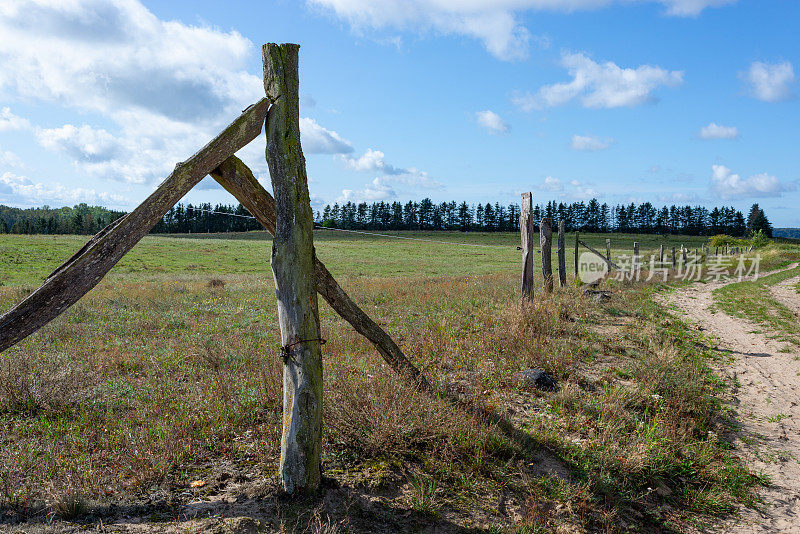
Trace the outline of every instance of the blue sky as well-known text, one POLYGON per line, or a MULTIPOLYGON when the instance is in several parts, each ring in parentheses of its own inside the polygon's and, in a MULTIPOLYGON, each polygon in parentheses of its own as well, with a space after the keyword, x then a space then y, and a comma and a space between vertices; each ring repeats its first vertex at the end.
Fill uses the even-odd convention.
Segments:
MULTIPOLYGON (((290 0, 251 2, 112 0, 4 0, 0 5, 0 191, 0 203, 22 206, 88 203, 130 209, 136 205, 175 167, 262 94, 260 45, 265 42, 301 43, 301 127, 314 206, 343 201, 422 199, 517 203, 520 192, 532 190, 536 201, 598 199, 611 203, 638 201, 736 206, 744 210, 757 201, 777 226, 800 226, 800 160, 795 156, 800 132, 798 92, 800 2, 789 0, 290 0)), ((233 203, 233 198, 207 179, 185 201, 233 203)), ((268 186, 262 137, 239 153, 268 186)))

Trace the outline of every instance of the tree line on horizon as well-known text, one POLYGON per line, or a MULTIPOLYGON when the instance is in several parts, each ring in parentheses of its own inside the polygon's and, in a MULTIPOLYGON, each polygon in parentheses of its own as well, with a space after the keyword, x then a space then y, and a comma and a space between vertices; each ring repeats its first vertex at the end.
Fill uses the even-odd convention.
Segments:
MULTIPOLYGON (((556 224, 563 219, 567 231, 579 231, 597 233, 617 232, 624 233, 707 235, 726 234, 738 237, 743 236, 749 231, 761 229, 771 238, 772 229, 766 216, 757 204, 752 207, 748 219, 734 207, 716 207, 709 209, 702 206, 676 205, 657 207, 650 202, 609 205, 594 198, 587 202, 559 203, 553 201, 533 206, 533 219, 537 221, 544 217, 550 217, 556 224)), ((519 204, 504 205, 487 203, 471 205, 465 202, 449 202, 435 203, 427 198, 419 202, 410 201, 406 203, 395 202, 353 203, 326 205, 321 214, 321 222, 324 227, 360 230, 479 231, 480 232, 519 231, 519 204)))
MULTIPOLYGON (((671 206, 656 207, 649 202, 610 206, 593 199, 588 202, 560 203, 553 201, 532 207, 534 221, 548 216, 556 222, 564 220, 567 231, 703 235, 726 234, 739 237, 761 229, 767 237, 772 237, 772 227, 762 209, 754 203, 747 217, 733 207, 671 206)), ((428 198, 419 201, 333 204, 315 213, 315 221, 324 227, 357 230, 380 231, 390 230, 503 232, 519 230, 519 205, 481 204, 449 202, 436 203, 428 198)), ((0 233, 29 234, 93 234, 126 213, 80 203, 73 207, 56 208, 44 207, 26 209, 0 206, 0 233)), ((263 229, 241 204, 231 205, 205 203, 196 205, 179 203, 170 209, 150 233, 209 233, 242 232, 263 229)))

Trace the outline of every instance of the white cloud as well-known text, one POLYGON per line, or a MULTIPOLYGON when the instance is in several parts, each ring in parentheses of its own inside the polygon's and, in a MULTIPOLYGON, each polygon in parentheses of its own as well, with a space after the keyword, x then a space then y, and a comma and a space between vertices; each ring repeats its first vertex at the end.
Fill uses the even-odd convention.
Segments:
POLYGON ((574 135, 572 138, 571 145, 574 150, 585 151, 597 151, 609 148, 613 142, 613 139, 604 139, 592 136, 588 136, 574 135))
POLYGON ((373 202, 393 200, 397 198, 397 194, 392 186, 379 178, 375 178, 372 182, 366 185, 364 189, 358 190, 344 189, 341 196, 336 200, 339 202, 373 202))
MULTIPOLYGON (((0 6, 0 93, 13 98, 47 102, 67 108, 97 114, 110 121, 111 127, 71 126, 39 131, 40 142, 47 148, 68 154, 81 171, 94 178, 100 177, 138 183, 158 181, 171 172, 177 162, 187 159, 244 109, 263 95, 262 80, 245 70, 255 51, 252 43, 237 32, 160 20, 136 0, 5 0, 0 6)), ((0 114, 0 128, 31 126, 14 119, 6 107, 0 114)))
MULTIPOLYGON (((616 4, 625 4, 634 1, 651 3, 656 2, 665 6, 667 15, 696 16, 705 8, 734 3, 735 0, 465 0, 307 0, 308 5, 330 11, 348 23, 354 31, 362 34, 368 31, 381 32, 405 31, 451 35, 461 35, 480 40, 491 54, 502 60, 515 60, 527 57, 530 40, 536 40, 519 20, 525 12, 542 10, 562 12, 596 9, 616 4)), ((397 43, 400 37, 377 35, 379 41, 397 43)))
POLYGON ((0 165, 10 167, 23 168, 24 164, 20 158, 14 153, 10 151, 6 151, 0 150, 0 165))
POLYGON ((357 171, 378 172, 389 175, 399 175, 408 173, 409 171, 405 169, 395 167, 385 161, 385 155, 383 152, 369 148, 364 154, 357 158, 342 156, 339 157, 349 168, 357 171))
POLYGON ((795 76, 792 64, 787 61, 773 64, 757 61, 752 63, 747 73, 742 73, 742 77, 750 84, 751 94, 759 100, 767 102, 780 102, 794 97, 792 87, 795 81, 795 76))
POLYGON ((24 176, 20 176, 6 171, 0 177, 0 198, 13 199, 14 203, 31 205, 54 204, 69 205, 84 202, 92 204, 99 203, 112 206, 121 206, 128 200, 122 195, 103 192, 99 192, 92 188, 68 188, 58 184, 48 184, 35 182, 24 176))
POLYGON ((784 192, 794 190, 793 186, 784 184, 776 177, 765 173, 757 174, 745 179, 734 173, 724 165, 712 165, 711 189, 718 197, 724 200, 763 197, 778 197, 784 192))
POLYGON ((492 134, 503 134, 510 131, 510 125, 506 122, 496 113, 490 110, 476 112, 476 122, 492 134))
POLYGON ((361 190, 344 189, 341 196, 336 200, 340 202, 371 202, 392 200, 399 196, 398 190, 407 197, 417 197, 428 192, 444 189, 444 185, 433 179, 426 173, 412 167, 407 170, 405 174, 399 175, 376 177, 361 190))
POLYGON ((558 192, 563 191, 564 187, 561 181, 557 178, 551 176, 547 176, 544 180, 543 184, 536 186, 536 189, 552 192, 558 192))
POLYGON ((76 160, 82 160, 92 162, 108 161, 116 157, 120 152, 122 147, 120 141, 103 129, 94 129, 86 124, 79 127, 68 124, 59 128, 38 130, 36 135, 39 142, 43 147, 53 150, 64 152, 76 160))
POLYGON ((739 135, 738 128, 735 127, 718 125, 712 122, 708 125, 701 128, 699 135, 701 139, 736 139, 739 135))
POLYGON ((4 107, 0 109, 0 132, 19 130, 25 130, 30 128, 30 124, 28 120, 12 113, 9 107, 4 107))
POLYGON ((350 142, 344 139, 336 132, 325 128, 319 125, 314 119, 308 118, 300 118, 301 141, 304 152, 310 154, 347 154, 352 152, 353 148, 350 142))
POLYGON ((583 106, 589 108, 604 108, 629 107, 655 101, 654 91, 660 86, 673 87, 680 85, 683 80, 683 71, 668 71, 657 66, 643 65, 636 68, 623 68, 612 62, 598 63, 582 53, 562 53, 561 63, 572 77, 572 81, 543 86, 535 93, 515 94, 511 100, 524 111, 528 111, 562 105, 579 97, 583 106))

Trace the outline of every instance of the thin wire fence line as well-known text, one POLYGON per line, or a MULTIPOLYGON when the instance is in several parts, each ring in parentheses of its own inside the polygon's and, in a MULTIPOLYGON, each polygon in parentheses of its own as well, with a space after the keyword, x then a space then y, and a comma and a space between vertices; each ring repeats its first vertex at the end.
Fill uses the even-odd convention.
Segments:
MULTIPOLYGON (((396 239, 417 241, 441 244, 487 248, 508 249, 513 247, 516 251, 516 246, 512 245, 491 245, 448 241, 409 237, 354 230, 325 227, 316 223, 314 229, 319 229, 374 236, 396 239)), ((256 219, 255 217, 247 215, 243 215, 192 207, 192 211, 197 211, 214 214, 225 215, 250 219, 256 219)))

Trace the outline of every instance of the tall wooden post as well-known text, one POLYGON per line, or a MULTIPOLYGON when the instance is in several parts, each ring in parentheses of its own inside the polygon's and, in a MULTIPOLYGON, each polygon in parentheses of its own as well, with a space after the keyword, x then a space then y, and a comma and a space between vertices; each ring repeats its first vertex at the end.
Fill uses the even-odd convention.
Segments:
POLYGON ((681 254, 682 264, 685 268, 685 266, 687 262, 687 250, 682 244, 681 246, 681 254))
POLYGON ((567 282, 565 263, 565 224, 563 220, 560 220, 558 224, 558 259, 559 281, 559 287, 565 287, 567 282))
POLYGON ((283 427, 279 470, 284 490, 289 494, 314 492, 318 489, 321 479, 323 377, 318 306, 314 267, 313 214, 311 209, 304 158, 300 142, 299 113, 298 44, 266 44, 262 49, 266 96, 274 102, 267 119, 267 158, 276 205, 276 229, 272 249, 272 267, 276 286, 278 317, 280 325, 283 363, 283 427))
POLYGON ((676 248, 674 245, 672 248, 672 268, 675 269, 677 265, 676 254, 676 248))
POLYGON ((553 281, 551 255, 552 239, 552 219, 547 217, 543 217, 540 223, 540 241, 542 264, 542 272, 544 280, 544 291, 550 293, 553 289, 553 281))
POLYGON ((659 265, 663 264, 664 250, 664 245, 662 244, 660 245, 659 256, 659 265))
POLYGON ((520 224, 522 256, 522 295, 523 301, 532 302, 534 297, 533 275, 534 271, 534 225, 532 209, 532 194, 528 192, 522 194, 520 214, 520 224))
POLYGON ((579 269, 579 234, 576 230, 575 234, 574 253, 574 269, 575 279, 580 280, 578 271, 579 269))
POLYGON ((640 264, 639 253, 639 243, 634 241, 633 246, 633 273, 637 281, 639 278, 640 264))
POLYGON ((608 267, 609 272, 611 269, 611 241, 608 237, 606 240, 606 260, 608 267))

